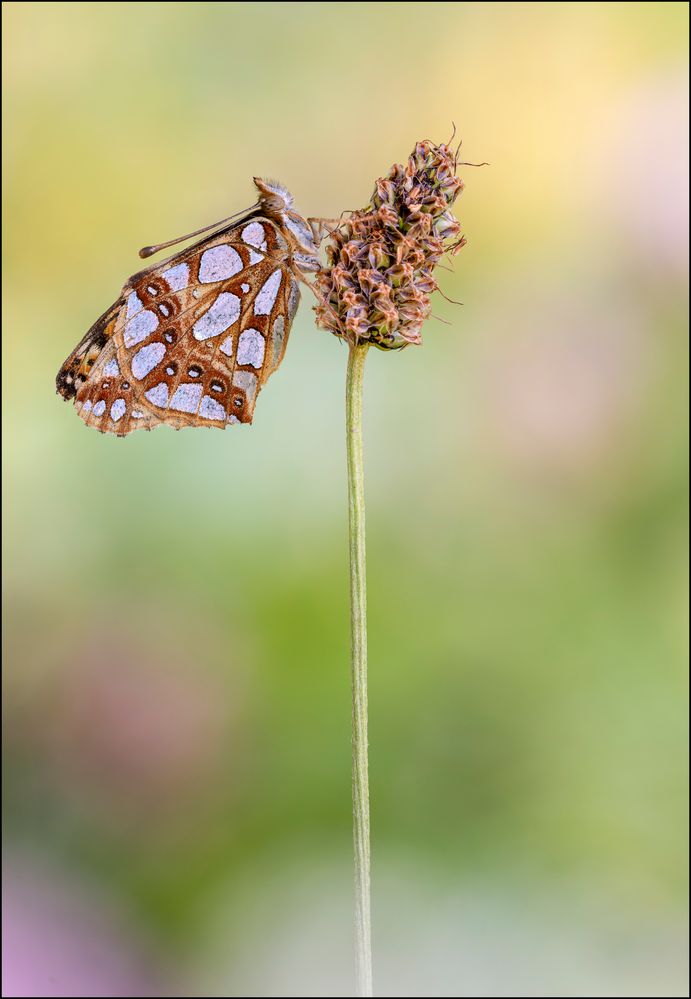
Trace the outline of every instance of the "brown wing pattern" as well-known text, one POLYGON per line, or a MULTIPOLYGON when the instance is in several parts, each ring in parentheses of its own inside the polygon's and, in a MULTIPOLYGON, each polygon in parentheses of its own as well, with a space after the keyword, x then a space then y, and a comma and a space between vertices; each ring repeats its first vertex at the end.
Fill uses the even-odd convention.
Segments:
POLYGON ((123 436, 136 429, 152 429, 155 425, 224 427, 230 423, 251 423, 257 396, 262 386, 281 361, 300 296, 298 283, 290 268, 287 243, 275 223, 261 216, 248 219, 157 265, 133 276, 126 284, 117 303, 100 318, 66 362, 58 375, 58 390, 67 398, 73 397, 83 422, 104 432, 123 436))

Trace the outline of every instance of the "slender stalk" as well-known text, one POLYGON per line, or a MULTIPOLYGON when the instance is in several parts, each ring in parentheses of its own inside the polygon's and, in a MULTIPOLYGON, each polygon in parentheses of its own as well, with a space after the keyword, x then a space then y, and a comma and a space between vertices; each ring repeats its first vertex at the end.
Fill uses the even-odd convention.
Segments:
POLYGON ((362 437, 362 391, 365 360, 369 344, 363 343, 349 347, 346 393, 346 442, 348 475, 351 629, 352 737, 352 782, 355 900, 355 941, 357 996, 372 997, 371 923, 370 918, 370 835, 368 767, 367 657, 365 514, 364 479, 362 437))

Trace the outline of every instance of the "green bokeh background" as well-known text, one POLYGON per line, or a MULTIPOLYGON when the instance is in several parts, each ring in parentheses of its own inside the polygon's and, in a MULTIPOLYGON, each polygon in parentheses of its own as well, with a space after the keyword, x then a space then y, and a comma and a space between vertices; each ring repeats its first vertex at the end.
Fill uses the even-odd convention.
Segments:
POLYGON ((490 160, 490 168, 462 168, 466 188, 456 207, 469 243, 439 282, 454 305, 437 295, 422 347, 368 358, 366 401, 375 970, 378 994, 407 996, 686 995, 686 562, 688 6, 680 3, 334 3, 4 4, 5 800, 8 995, 352 995, 347 558, 343 425, 344 348, 316 327, 304 295, 283 366, 260 396, 253 427, 219 432, 162 429, 120 440, 90 432, 53 391, 57 367, 138 265, 136 248, 195 228, 250 204, 253 174, 279 177, 304 214, 330 216, 366 204, 374 182, 421 139, 447 140, 455 121, 467 160, 490 160))

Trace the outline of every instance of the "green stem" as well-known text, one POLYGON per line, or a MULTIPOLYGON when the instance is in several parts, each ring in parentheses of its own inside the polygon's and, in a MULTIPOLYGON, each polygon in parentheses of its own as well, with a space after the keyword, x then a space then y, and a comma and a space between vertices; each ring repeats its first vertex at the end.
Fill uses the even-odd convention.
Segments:
POLYGON ((349 347, 346 394, 346 436, 348 479, 351 618, 352 745, 352 784, 355 896, 355 947, 358 996, 372 997, 372 974, 370 908, 370 836, 368 768, 366 578, 365 509, 362 434, 362 390, 365 361, 369 344, 365 343, 349 347))

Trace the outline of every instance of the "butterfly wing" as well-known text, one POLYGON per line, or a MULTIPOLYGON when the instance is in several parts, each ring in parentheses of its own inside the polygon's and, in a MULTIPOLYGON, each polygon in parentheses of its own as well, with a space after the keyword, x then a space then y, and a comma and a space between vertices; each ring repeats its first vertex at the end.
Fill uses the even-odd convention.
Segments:
POLYGON ((287 242, 273 221, 259 216, 228 228, 164 262, 134 275, 126 284, 117 303, 98 320, 61 369, 57 379, 58 391, 66 398, 74 397, 76 407, 87 425, 122 436, 138 428, 151 429, 156 425, 225 427, 229 423, 251 423, 258 391, 281 362, 300 295, 298 282, 290 268, 287 242))

